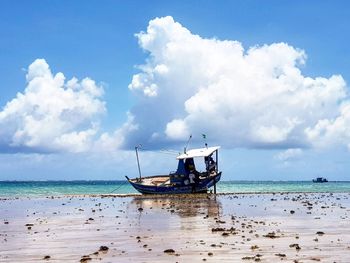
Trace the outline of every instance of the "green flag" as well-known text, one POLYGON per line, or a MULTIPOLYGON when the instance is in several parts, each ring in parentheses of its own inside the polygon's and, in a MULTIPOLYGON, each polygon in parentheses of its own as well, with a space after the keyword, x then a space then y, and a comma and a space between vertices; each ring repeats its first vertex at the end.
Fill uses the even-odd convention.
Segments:
POLYGON ((206 139, 206 135, 204 134, 202 134, 203 139, 206 139))

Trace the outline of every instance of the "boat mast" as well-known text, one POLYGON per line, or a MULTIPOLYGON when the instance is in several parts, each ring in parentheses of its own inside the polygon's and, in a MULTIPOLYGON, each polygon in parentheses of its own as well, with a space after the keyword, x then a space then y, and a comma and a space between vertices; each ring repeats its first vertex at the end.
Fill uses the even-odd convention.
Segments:
POLYGON ((190 135, 186 145, 184 148, 184 152, 186 155, 187 148, 190 141, 192 137, 192 135, 190 135))
POLYGON ((139 175, 140 181, 141 179, 141 173, 139 161, 138 152, 138 148, 141 146, 135 146, 135 148, 137 160, 139 175))
POLYGON ((216 150, 216 170, 217 174, 219 170, 218 167, 218 150, 216 150))
MULTIPOLYGON (((216 174, 218 174, 218 150, 215 151, 216 155, 216 174)), ((214 193, 216 196, 216 181, 214 181, 214 193)))

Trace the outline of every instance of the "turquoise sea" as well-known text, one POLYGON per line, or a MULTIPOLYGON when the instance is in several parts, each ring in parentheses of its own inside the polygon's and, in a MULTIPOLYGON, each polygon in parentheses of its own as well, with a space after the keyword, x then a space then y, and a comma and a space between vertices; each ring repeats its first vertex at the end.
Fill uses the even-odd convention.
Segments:
MULTIPOLYGON (((33 197, 46 196, 69 195, 96 194, 133 194, 138 192, 126 181, 0 181, 0 197, 33 197)), ((291 192, 320 192, 339 193, 341 192, 350 193, 350 181, 343 182, 313 183, 309 181, 220 181, 217 186, 217 193, 256 193, 291 192)))

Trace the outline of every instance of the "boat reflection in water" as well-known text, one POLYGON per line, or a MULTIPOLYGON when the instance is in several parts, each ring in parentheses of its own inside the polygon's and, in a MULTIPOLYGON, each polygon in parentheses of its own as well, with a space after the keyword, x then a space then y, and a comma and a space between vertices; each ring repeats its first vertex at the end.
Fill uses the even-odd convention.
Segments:
POLYGON ((185 194, 183 195, 173 195, 163 196, 142 196, 134 197, 131 203, 136 205, 137 208, 143 211, 151 211, 154 213, 166 210, 170 213, 173 213, 183 218, 188 217, 194 217, 198 216, 205 217, 219 217, 222 209, 221 203, 215 196, 211 195, 204 194, 190 195, 185 194))

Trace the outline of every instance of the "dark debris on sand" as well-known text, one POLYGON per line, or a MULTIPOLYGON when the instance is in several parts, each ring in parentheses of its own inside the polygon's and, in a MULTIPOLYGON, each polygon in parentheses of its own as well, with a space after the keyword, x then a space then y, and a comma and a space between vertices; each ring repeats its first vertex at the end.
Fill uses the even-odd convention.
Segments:
POLYGON ((262 236, 273 239, 275 238, 279 238, 281 236, 277 236, 275 232, 270 232, 267 234, 262 236))
POLYGON ((170 254, 174 254, 175 252, 175 250, 173 249, 168 249, 164 250, 164 253, 170 254))
POLYGON ((99 251, 107 251, 110 249, 106 246, 100 246, 99 251))
POLYGON ((82 256, 82 258, 80 260, 81 263, 84 263, 92 260, 92 258, 90 256, 86 255, 82 256))
POLYGON ((300 244, 292 244, 288 246, 291 248, 296 248, 294 249, 299 250, 302 248, 298 245, 300 244))

